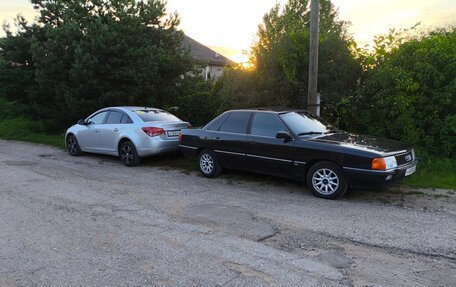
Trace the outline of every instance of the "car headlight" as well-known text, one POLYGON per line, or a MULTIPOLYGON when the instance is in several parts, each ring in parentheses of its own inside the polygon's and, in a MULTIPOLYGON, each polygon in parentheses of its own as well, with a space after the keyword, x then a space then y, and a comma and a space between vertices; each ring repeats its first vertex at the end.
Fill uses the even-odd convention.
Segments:
POLYGON ((372 161, 371 168, 374 170, 387 170, 392 169, 397 167, 397 162, 395 157, 393 156, 389 156, 391 157, 379 158, 374 158, 372 161))

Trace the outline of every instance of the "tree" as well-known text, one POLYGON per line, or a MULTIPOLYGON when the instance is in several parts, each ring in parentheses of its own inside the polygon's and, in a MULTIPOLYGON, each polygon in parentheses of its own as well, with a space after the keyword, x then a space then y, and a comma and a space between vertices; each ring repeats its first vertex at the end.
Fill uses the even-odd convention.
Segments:
MULTIPOLYGON (((252 46, 251 58, 257 78, 255 91, 261 93, 258 98, 264 97, 265 105, 275 105, 305 108, 305 99, 307 94, 309 39, 309 12, 307 0, 289 0, 282 9, 277 3, 263 18, 263 23, 259 26, 257 42, 252 46)), ((319 78, 318 87, 323 96, 324 104, 326 108, 326 117, 331 116, 328 107, 334 104, 355 89, 362 72, 360 62, 352 55, 353 40, 346 31, 347 23, 337 19, 337 11, 329 0, 322 0, 321 4, 320 17, 320 41, 319 78)))
POLYGON ((181 47, 182 32, 178 31, 179 18, 175 14, 165 19, 165 3, 158 0, 145 1, 125 0, 106 1, 102 0, 32 0, 33 5, 39 12, 38 23, 30 25, 24 22, 19 22, 20 30, 15 34, 8 31, 0 52, 6 63, 0 71, 0 80, 8 98, 29 105, 32 113, 42 119, 49 119, 58 124, 55 128, 61 128, 97 109, 105 106, 120 105, 149 105, 164 106, 172 103, 184 75, 193 68, 192 60, 185 49, 181 47), (26 83, 19 94, 15 90, 21 77, 26 83), (14 77, 13 81, 5 81, 9 77, 14 77), (15 72, 22 76, 14 76, 15 72))
POLYGON ((367 78, 352 102, 353 108, 350 124, 353 129, 362 132, 397 139, 411 144, 433 155, 456 158, 456 77, 456 28, 449 31, 437 30, 424 37, 405 41, 387 52, 382 51, 380 56, 381 60, 370 72, 367 78))

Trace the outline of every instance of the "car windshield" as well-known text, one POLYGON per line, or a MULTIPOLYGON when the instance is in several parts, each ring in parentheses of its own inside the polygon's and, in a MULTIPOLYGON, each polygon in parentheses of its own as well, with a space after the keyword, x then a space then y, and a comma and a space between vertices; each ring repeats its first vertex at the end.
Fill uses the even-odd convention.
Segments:
POLYGON ((279 115, 285 123, 292 131, 294 133, 299 136, 310 135, 317 135, 333 133, 339 131, 338 129, 331 125, 322 121, 321 119, 314 117, 309 114, 302 112, 290 112, 279 115))
POLYGON ((136 110, 132 111, 134 112, 145 122, 166 121, 181 121, 180 119, 173 115, 167 112, 162 110, 145 109, 143 110, 136 110))

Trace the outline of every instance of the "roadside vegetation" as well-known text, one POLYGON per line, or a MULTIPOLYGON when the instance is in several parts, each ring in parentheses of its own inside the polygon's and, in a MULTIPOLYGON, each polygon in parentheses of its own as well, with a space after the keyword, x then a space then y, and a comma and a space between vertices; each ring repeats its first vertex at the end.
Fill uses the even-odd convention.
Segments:
MULTIPOLYGON (((163 1, 153 0, 145 2, 129 0, 109 1, 66 1, 32 0, 33 5, 41 14, 35 23, 28 23, 19 15, 13 27, 5 26, 6 36, 0 40, 0 138, 37 142, 63 147, 62 135, 65 128, 91 112, 105 106, 122 105, 140 105, 173 108, 174 113, 197 126, 202 125, 219 113, 234 108, 277 106, 299 108, 305 108, 305 97, 307 93, 309 26, 308 0, 291 0, 283 7, 276 5, 264 17, 258 31, 258 40, 252 46, 250 53, 250 65, 227 70, 218 82, 203 81, 194 70, 205 64, 195 62, 181 45, 182 33, 179 29, 179 15, 166 16, 163 1)), ((450 27, 424 32, 417 26, 407 30, 391 30, 388 34, 375 37, 373 48, 358 47, 347 29, 349 24, 339 19, 337 12, 330 0, 321 0, 319 87, 322 98, 322 116, 347 131, 391 138, 414 146, 422 161, 416 174, 404 180, 404 184, 416 187, 456 188, 456 46, 456 27, 450 27)), ((171 167, 191 166, 177 161, 171 167)))

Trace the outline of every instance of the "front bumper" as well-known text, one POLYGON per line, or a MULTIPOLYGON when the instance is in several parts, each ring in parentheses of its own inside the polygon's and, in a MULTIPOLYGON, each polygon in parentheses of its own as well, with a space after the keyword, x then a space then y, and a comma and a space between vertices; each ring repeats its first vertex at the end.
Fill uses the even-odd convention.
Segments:
POLYGON ((372 170, 347 167, 344 167, 344 172, 349 183, 353 187, 382 187, 390 185, 395 183, 399 181, 404 178, 407 170, 417 166, 420 160, 415 159, 412 163, 405 165, 399 167, 391 170, 385 171, 372 170))

